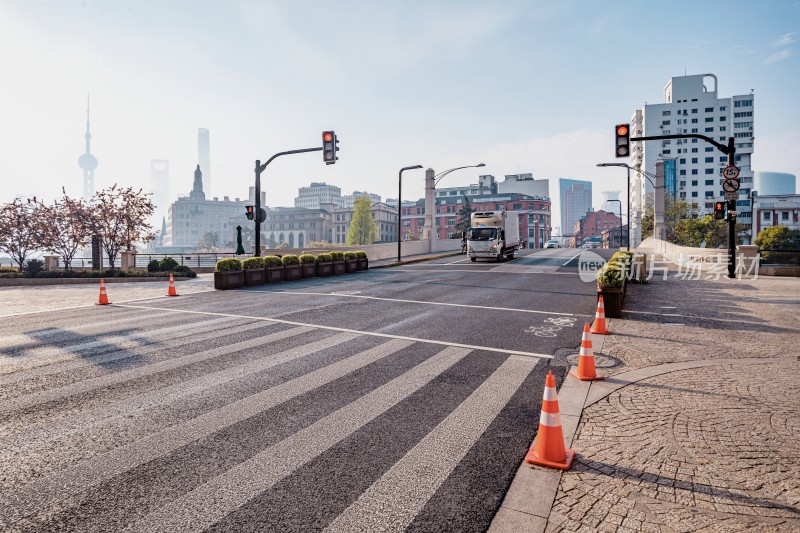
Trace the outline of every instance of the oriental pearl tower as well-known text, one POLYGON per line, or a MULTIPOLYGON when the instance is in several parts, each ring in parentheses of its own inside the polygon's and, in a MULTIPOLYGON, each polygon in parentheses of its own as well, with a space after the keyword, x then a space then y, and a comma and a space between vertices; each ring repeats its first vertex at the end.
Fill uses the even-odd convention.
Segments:
POLYGON ((87 118, 85 139, 86 143, 86 152, 80 156, 78 161, 79 167, 83 169, 84 173, 83 182, 83 200, 88 203, 94 194, 94 171, 98 165, 96 157, 90 153, 90 147, 91 135, 89 129, 89 99, 87 95, 87 118))

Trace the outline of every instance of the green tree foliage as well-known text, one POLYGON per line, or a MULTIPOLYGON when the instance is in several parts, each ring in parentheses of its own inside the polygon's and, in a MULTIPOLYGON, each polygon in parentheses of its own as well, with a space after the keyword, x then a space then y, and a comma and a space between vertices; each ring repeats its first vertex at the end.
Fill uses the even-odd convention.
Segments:
MULTIPOLYGON (((680 246, 716 248, 727 245, 727 223, 722 220, 715 220, 712 215, 701 215, 700 210, 684 200, 676 200, 671 195, 667 195, 665 199, 664 215, 667 241, 680 246)), ((642 218, 642 239, 653 235, 654 215, 654 198, 652 193, 648 193, 645 202, 645 211, 642 218)), ((745 227, 737 223, 735 230, 737 235, 744 231, 745 227)))
POLYGON ((755 239, 754 243, 763 249, 784 250, 793 250, 800 249, 800 230, 793 230, 786 226, 771 226, 760 231, 755 239))
POLYGON ((468 230, 471 226, 471 214, 476 210, 471 205, 468 197, 464 194, 464 202, 458 212, 455 228, 459 233, 468 230))
POLYGON ((378 227, 371 213, 371 202, 369 198, 365 196, 357 197, 354 203, 354 213, 347 239, 347 245, 361 245, 370 244, 378 239, 378 227))

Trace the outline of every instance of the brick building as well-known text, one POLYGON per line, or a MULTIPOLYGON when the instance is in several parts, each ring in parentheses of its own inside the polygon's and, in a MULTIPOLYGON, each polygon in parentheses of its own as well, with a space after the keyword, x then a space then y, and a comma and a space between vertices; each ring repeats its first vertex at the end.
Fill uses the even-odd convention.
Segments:
POLYGON ((618 229, 621 225, 621 219, 614 213, 601 210, 597 211, 589 211, 576 222, 573 229, 574 236, 570 239, 570 246, 574 248, 581 246, 587 240, 594 238, 600 239, 604 231, 614 229, 618 229))

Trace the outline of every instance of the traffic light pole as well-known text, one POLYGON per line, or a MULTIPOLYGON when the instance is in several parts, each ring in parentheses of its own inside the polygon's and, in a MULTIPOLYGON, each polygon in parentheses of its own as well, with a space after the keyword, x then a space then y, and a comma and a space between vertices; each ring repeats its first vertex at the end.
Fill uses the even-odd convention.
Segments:
MULTIPOLYGON (((630 141, 664 140, 669 139, 675 139, 696 138, 704 140, 713 145, 724 154, 728 155, 728 166, 735 166, 735 138, 729 136, 727 146, 719 143, 715 141, 711 138, 700 134, 677 134, 675 135, 667 135, 636 137, 631 137, 630 141)), ((730 214, 732 205, 735 209, 735 200, 728 201, 728 214, 726 218, 728 225, 728 236, 727 240, 728 248, 728 278, 735 278, 736 263, 735 265, 736 243, 735 227, 736 215, 730 214)))
POLYGON ((323 147, 310 148, 286 151, 275 154, 262 165, 260 160, 255 160, 255 212, 254 216, 255 224, 255 244, 254 257, 260 256, 260 230, 261 222, 260 218, 261 208, 261 175, 268 165, 275 159, 281 156, 295 154, 318 151, 322 151, 323 147))

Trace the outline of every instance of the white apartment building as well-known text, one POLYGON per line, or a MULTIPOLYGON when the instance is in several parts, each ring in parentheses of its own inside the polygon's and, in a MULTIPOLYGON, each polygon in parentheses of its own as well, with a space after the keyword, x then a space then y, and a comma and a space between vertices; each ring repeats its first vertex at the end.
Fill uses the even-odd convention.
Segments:
POLYGON ((344 195, 342 198, 342 203, 341 207, 348 209, 353 209, 355 200, 360 197, 366 197, 370 199, 371 204, 380 203, 382 199, 380 195, 375 194, 364 191, 364 192, 359 191, 355 191, 350 195, 344 195))
POLYGON ((298 196, 294 200, 294 207, 310 209, 319 209, 323 205, 328 204, 332 204, 337 207, 342 207, 341 188, 333 185, 329 185, 324 182, 312 182, 309 187, 302 187, 298 189, 298 196))
MULTIPOLYGON (((734 137, 736 150, 735 163, 741 170, 739 196, 737 201, 738 223, 752 226, 752 211, 750 197, 753 180, 751 161, 754 145, 754 94, 718 98, 718 78, 713 73, 672 77, 664 88, 664 103, 646 105, 641 109, 636 110, 631 120, 631 137, 692 133, 705 135, 726 146, 729 137, 734 137)), ((700 139, 673 139, 632 143, 631 166, 651 175, 655 173, 655 161, 664 160, 666 192, 681 200, 695 204, 703 211, 711 212, 715 201, 724 199, 721 171, 727 164, 727 156, 712 145, 700 139)), ((654 190, 652 182, 640 173, 631 172, 632 213, 643 212, 646 194, 654 190)), ((640 235, 639 229, 633 228, 634 235, 640 235)))

